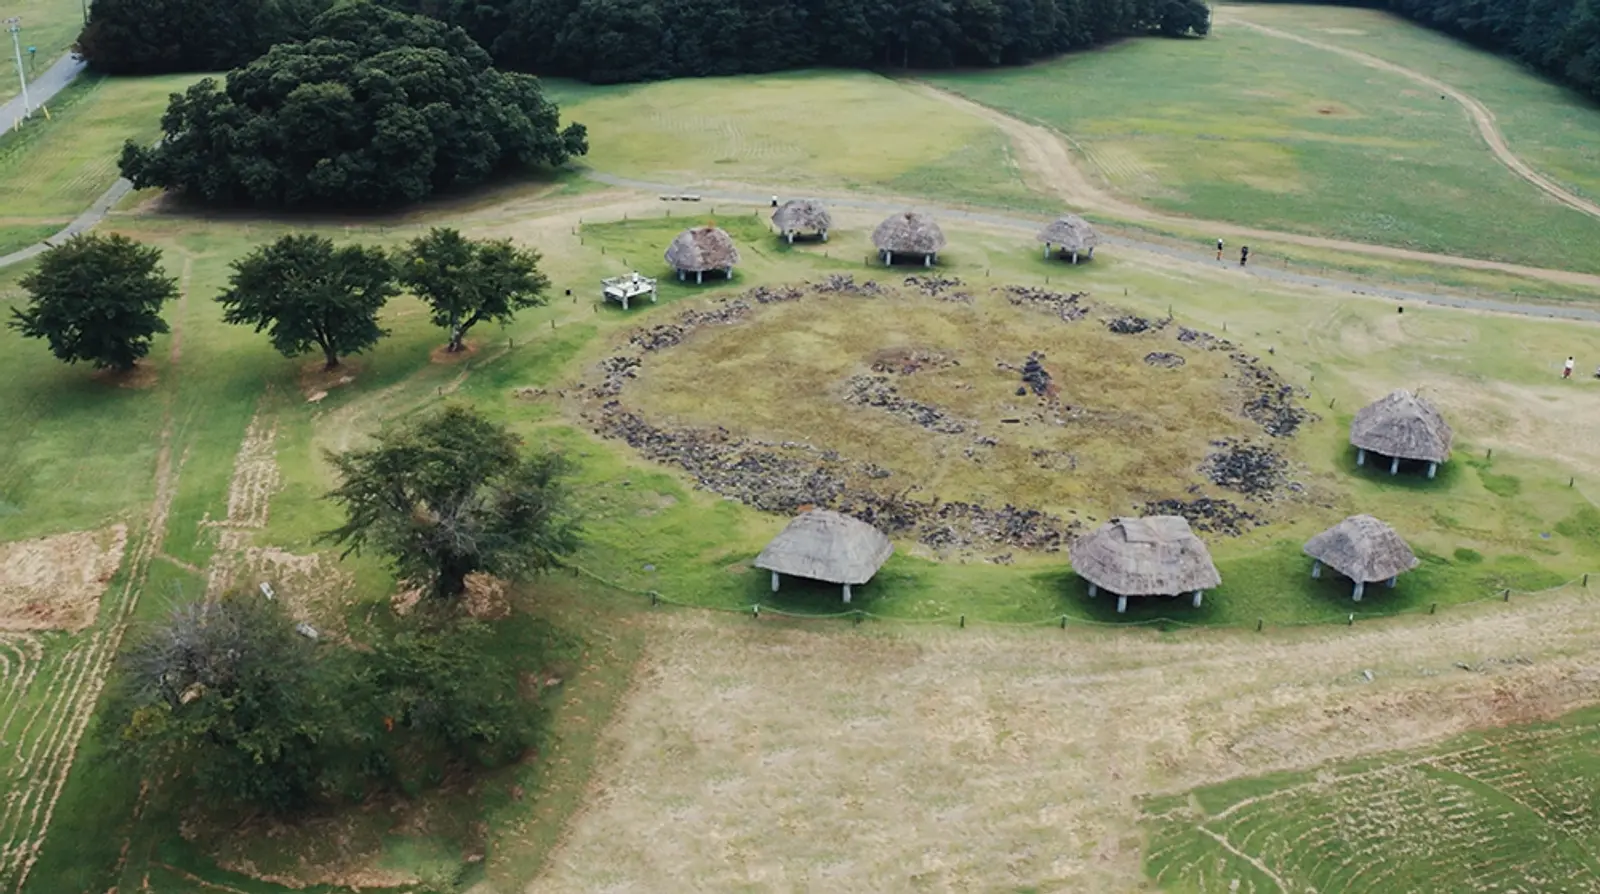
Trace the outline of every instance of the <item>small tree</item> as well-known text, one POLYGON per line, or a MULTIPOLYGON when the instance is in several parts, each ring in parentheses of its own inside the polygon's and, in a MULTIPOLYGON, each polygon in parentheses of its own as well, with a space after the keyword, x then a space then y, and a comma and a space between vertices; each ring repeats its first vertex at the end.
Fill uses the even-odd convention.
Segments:
POLYGON ((330 456, 343 481, 329 496, 345 508, 348 522, 324 536, 346 546, 346 555, 371 547, 388 556, 400 577, 424 584, 438 597, 454 597, 464 592, 466 575, 479 571, 516 578, 549 568, 578 546, 578 531, 564 479, 569 466, 558 454, 520 455, 516 436, 466 407, 453 406, 378 434, 376 447, 330 456))
POLYGON ((89 361, 97 368, 130 369, 149 352, 153 336, 170 330, 160 315, 161 305, 178 294, 176 280, 166 277, 160 263, 161 251, 115 234, 109 236, 79 235, 43 254, 38 267, 20 281, 30 296, 28 308, 14 311, 9 326, 27 337, 47 339, 52 354, 65 362, 89 361))
POLYGON ((400 281, 430 306, 432 323, 449 330, 448 352, 461 352, 465 333, 480 321, 509 322, 518 310, 546 304, 544 293, 550 280, 538 270, 539 253, 516 248, 509 240, 469 240, 452 228, 434 228, 425 236, 413 240, 397 256, 400 281))
POLYGON ((119 750, 150 776, 166 778, 181 771, 210 798, 277 811, 301 807, 318 795, 328 758, 322 743, 339 714, 319 673, 315 646, 294 631, 292 621, 279 603, 248 594, 185 606, 141 637, 122 655, 106 718, 119 750))
POLYGON ((274 347, 288 358, 316 347, 323 351, 326 370, 338 367, 340 356, 363 352, 388 333, 377 322, 378 312, 397 293, 392 266, 382 250, 355 245, 336 247, 329 238, 313 235, 287 235, 235 262, 230 288, 217 298, 226 309, 223 319, 228 323, 254 325, 256 332, 268 330, 274 347))

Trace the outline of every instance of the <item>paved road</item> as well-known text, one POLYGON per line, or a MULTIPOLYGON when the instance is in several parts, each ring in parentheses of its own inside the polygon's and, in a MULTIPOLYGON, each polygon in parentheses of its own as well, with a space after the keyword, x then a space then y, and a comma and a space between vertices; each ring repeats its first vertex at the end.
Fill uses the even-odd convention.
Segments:
MULTIPOLYGON (((57 244, 97 225, 115 204, 132 190, 132 183, 120 178, 81 214, 60 231, 42 242, 0 257, 0 269, 32 259, 57 244)), ((48 102, 86 68, 86 64, 69 53, 60 59, 29 85, 29 99, 35 108, 48 102)), ((8 123, 23 115, 23 101, 20 95, 0 105, 0 121, 8 123)))
MULTIPOLYGON (((1379 297, 1397 301, 1544 318, 1600 322, 1600 310, 1564 305, 1533 305, 1477 298, 1450 293, 1435 294, 1355 282, 1326 276, 1315 276, 1263 265, 1240 270, 1230 262, 1217 262, 1212 252, 1205 250, 1191 251, 1165 244, 1123 236, 1108 236, 1104 241, 1116 246, 1218 269, 1235 271, 1245 276, 1342 293, 1379 297)), ((760 193, 708 191, 630 179, 598 172, 589 172, 586 177, 604 184, 662 194, 697 193, 704 200, 766 205, 771 196, 785 190, 764 190, 760 193)), ((1026 232, 1031 236, 1046 222, 1046 218, 948 208, 918 202, 916 206, 947 218, 969 220, 983 224, 1026 232)), ((853 196, 821 196, 834 206, 888 214, 906 209, 905 203, 853 196)))
MULTIPOLYGON (((59 59, 42 74, 28 84, 29 99, 34 109, 47 103, 85 69, 86 64, 69 53, 59 59)), ((0 105, 0 121, 7 129, 18 119, 22 118, 24 113, 23 99, 20 94, 0 105)))

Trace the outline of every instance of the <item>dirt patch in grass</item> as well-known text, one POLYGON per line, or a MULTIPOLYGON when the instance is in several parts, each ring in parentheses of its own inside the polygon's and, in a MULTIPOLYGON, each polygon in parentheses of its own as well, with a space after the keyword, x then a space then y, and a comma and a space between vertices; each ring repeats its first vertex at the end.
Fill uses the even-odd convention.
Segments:
POLYGON ((115 369, 101 369, 94 372, 91 377, 96 381, 109 386, 137 390, 153 387, 159 380, 159 373, 156 367, 148 362, 142 361, 136 363, 133 368, 127 370, 115 369))
POLYGON ((470 340, 465 340, 461 351, 453 352, 448 351, 448 344, 438 346, 429 352, 430 362, 436 364, 454 364, 464 362, 477 354, 481 347, 481 342, 470 340))
POLYGON ((0 545, 0 630, 63 630, 77 632, 92 625, 97 615, 99 600, 121 563, 128 536, 127 526, 121 524, 102 530, 70 533, 0 545))
POLYGON ((1600 698, 1600 621, 1579 592, 1508 608, 1498 604, 1417 620, 1259 634, 1209 631, 1176 636, 1127 631, 800 627, 695 613, 660 615, 636 689, 606 739, 607 758, 562 848, 529 893, 654 889, 663 877, 694 890, 1145 890, 1140 798, 1225 779, 1291 770, 1435 742, 1461 731, 1555 716, 1600 698))
POLYGON ((331 369, 325 368, 324 361, 319 358, 302 364, 298 377, 298 386, 307 401, 315 403, 325 399, 330 391, 354 382, 361 371, 360 363, 347 359, 341 359, 340 365, 331 369))

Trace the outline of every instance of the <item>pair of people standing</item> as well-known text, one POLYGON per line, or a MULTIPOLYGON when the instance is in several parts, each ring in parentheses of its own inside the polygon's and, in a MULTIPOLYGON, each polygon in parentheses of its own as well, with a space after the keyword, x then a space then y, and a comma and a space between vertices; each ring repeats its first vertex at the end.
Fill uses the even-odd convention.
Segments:
MULTIPOLYGON (((1249 250, 1248 246, 1241 246, 1239 265, 1242 267, 1246 266, 1249 255, 1249 250)), ((1216 257, 1218 261, 1222 261, 1224 248, 1224 241, 1219 238, 1216 243, 1216 257)))

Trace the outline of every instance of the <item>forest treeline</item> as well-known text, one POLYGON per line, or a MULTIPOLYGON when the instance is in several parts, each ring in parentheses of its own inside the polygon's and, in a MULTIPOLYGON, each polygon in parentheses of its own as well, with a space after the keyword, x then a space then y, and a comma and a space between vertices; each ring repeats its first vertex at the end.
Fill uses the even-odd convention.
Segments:
MULTIPOLYGON (((462 27, 503 69, 610 83, 688 76, 726 75, 817 67, 872 68, 933 68, 1014 64, 1135 34, 1204 35, 1209 29, 1209 8, 1200 0, 385 0, 386 5, 462 27)), ((80 38, 81 53, 96 69, 123 74, 221 70, 244 66, 277 43, 313 38, 312 25, 329 0, 93 0, 90 23, 80 38)))
MULTIPOLYGON (((1331 0, 1328 5, 1368 7, 1390 11, 1423 25, 1516 60, 1543 75, 1568 84, 1589 97, 1600 99, 1600 0, 1345 0, 1331 0)), ((1308 2, 1304 0, 1284 0, 1284 2, 1308 2)))

